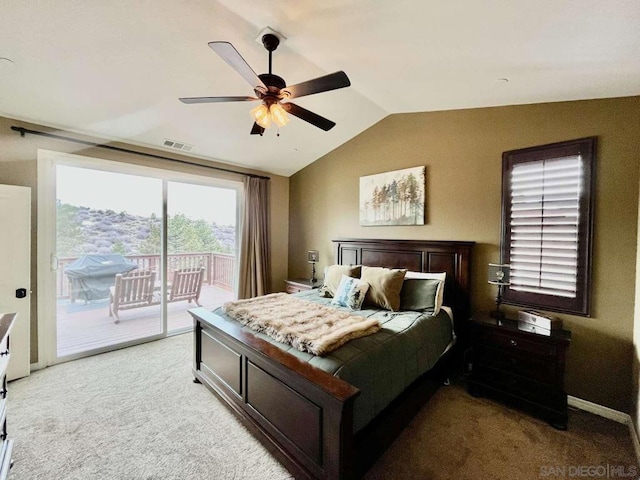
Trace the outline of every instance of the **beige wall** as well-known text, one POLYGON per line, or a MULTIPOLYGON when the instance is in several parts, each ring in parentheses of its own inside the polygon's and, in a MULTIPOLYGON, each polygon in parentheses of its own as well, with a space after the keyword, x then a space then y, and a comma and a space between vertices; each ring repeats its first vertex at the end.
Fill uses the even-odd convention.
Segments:
MULTIPOLYGON (((632 417, 636 430, 640 437, 640 235, 638 235, 637 243, 636 264, 635 304, 634 313, 634 319, 633 340, 634 346, 632 364, 632 396, 633 400, 632 411, 632 417)), ((640 233, 640 214, 638 220, 638 230, 640 233)), ((640 213, 640 201, 639 199, 638 210, 640 213)))
POLYGON ((319 269, 333 261, 332 239, 337 237, 460 240, 474 241, 472 303, 475 309, 490 309, 496 292, 486 282, 486 264, 499 259, 501 200, 501 154, 508 150, 591 136, 598 136, 593 285, 593 313, 591 318, 563 316, 565 325, 574 334, 567 365, 566 387, 569 394, 625 412, 631 412, 634 308, 640 154, 640 97, 395 115, 390 116, 290 178, 290 224, 289 275, 304 277, 310 275, 305 253, 309 249, 319 249, 321 258, 319 269), (426 164, 427 179, 426 225, 409 227, 360 227, 358 215, 359 176, 426 164))
MULTIPOLYGON (((31 298, 31 363, 37 362, 37 281, 36 257, 37 239, 37 149, 44 149, 112 160, 177 171, 237 180, 241 180, 244 176, 226 174, 202 167, 177 164, 168 161, 96 148, 88 148, 81 145, 34 135, 27 135, 22 139, 19 133, 13 131, 9 128, 14 125, 37 130, 51 130, 35 125, 0 117, 0 183, 32 187, 32 268, 31 277, 33 294, 31 298)), ((270 174, 271 182, 270 192, 271 196, 270 214, 271 224, 271 251, 272 257, 271 280, 274 290, 280 290, 287 275, 288 257, 288 228, 289 178, 270 174)), ((114 144, 122 147, 189 161, 206 162, 163 151, 159 151, 121 144, 114 144)), ((265 174, 262 172, 232 167, 222 164, 217 165, 251 173, 265 174)), ((90 141, 99 142, 99 140, 89 138, 90 141)))

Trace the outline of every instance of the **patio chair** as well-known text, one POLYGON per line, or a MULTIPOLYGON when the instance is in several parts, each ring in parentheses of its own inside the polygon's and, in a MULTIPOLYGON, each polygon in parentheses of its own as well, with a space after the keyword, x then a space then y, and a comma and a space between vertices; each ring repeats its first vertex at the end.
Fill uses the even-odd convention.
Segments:
POLYGON ((119 311, 147 306, 160 303, 160 298, 154 297, 154 292, 156 272, 152 271, 135 271, 127 274, 117 274, 115 277, 115 285, 110 287, 110 293, 109 316, 114 316, 116 325, 120 320, 118 314, 119 311))
POLYGON ((169 290, 168 302, 173 302, 185 300, 191 303, 192 299, 200 308, 202 306, 199 301, 205 268, 201 266, 200 268, 188 269, 181 269, 174 272, 173 280, 169 290))

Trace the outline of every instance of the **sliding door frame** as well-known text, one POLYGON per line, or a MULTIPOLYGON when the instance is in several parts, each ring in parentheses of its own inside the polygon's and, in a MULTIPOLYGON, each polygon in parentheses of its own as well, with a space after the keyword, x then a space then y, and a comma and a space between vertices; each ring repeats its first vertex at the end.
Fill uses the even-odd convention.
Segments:
MULTIPOLYGON (((35 366, 39 368, 156 340, 167 337, 167 301, 162 301, 162 328, 159 334, 62 357, 57 356, 57 320, 55 296, 50 293, 56 291, 56 270, 57 266, 56 249, 56 169, 59 165, 133 175, 162 180, 161 270, 163 280, 167 280, 167 228, 168 182, 188 183, 213 187, 232 189, 236 191, 236 259, 240 252, 241 224, 244 200, 244 187, 242 182, 210 176, 204 176, 164 169, 61 152, 39 149, 37 164, 38 181, 37 254, 37 304, 38 362, 35 366)), ((167 282, 163 281, 161 286, 162 298, 167 299, 167 282)), ((237 270, 239 263, 237 260, 234 291, 237 296, 237 270)), ((170 334, 184 333, 178 330, 170 334)))

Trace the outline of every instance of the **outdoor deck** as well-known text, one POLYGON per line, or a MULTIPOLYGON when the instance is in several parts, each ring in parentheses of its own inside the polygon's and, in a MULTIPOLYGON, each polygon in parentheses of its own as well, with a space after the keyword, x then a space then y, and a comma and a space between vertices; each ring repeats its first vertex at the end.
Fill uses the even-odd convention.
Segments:
MULTIPOLYGON (((139 308, 120 312, 120 323, 115 325, 113 317, 109 317, 109 300, 107 299, 85 303, 79 300, 71 304, 68 298, 61 298, 58 302, 57 313, 58 357, 64 356, 143 338, 161 333, 160 305, 139 308)), ((168 332, 192 327, 192 319, 186 310, 197 307, 194 303, 182 302, 168 303, 168 332)), ((213 309, 233 299, 233 292, 214 285, 206 285, 202 286, 200 302, 204 308, 213 309)))

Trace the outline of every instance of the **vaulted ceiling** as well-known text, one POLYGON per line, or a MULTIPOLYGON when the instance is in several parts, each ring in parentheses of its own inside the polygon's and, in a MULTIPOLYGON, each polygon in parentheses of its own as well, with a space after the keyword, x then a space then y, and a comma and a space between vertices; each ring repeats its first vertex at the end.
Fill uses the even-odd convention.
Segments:
POLYGON ((520 1, 362 0, 217 0, 62 0, 46 2, 3 0, 0 17, 0 114, 61 129, 161 149, 166 139, 193 146, 189 155, 289 176, 362 132, 389 114, 636 95, 640 94, 640 2, 636 0, 524 0, 520 1), (288 37, 274 53, 273 71, 291 85, 343 69, 351 79, 351 87, 297 99, 296 103, 338 123, 327 133, 296 118, 278 132, 272 127, 262 137, 248 134, 253 123, 248 111, 257 104, 247 102, 185 105, 177 97, 252 95, 251 87, 206 45, 220 39, 231 42, 257 74, 268 71, 268 55, 257 36, 266 25, 288 37))

